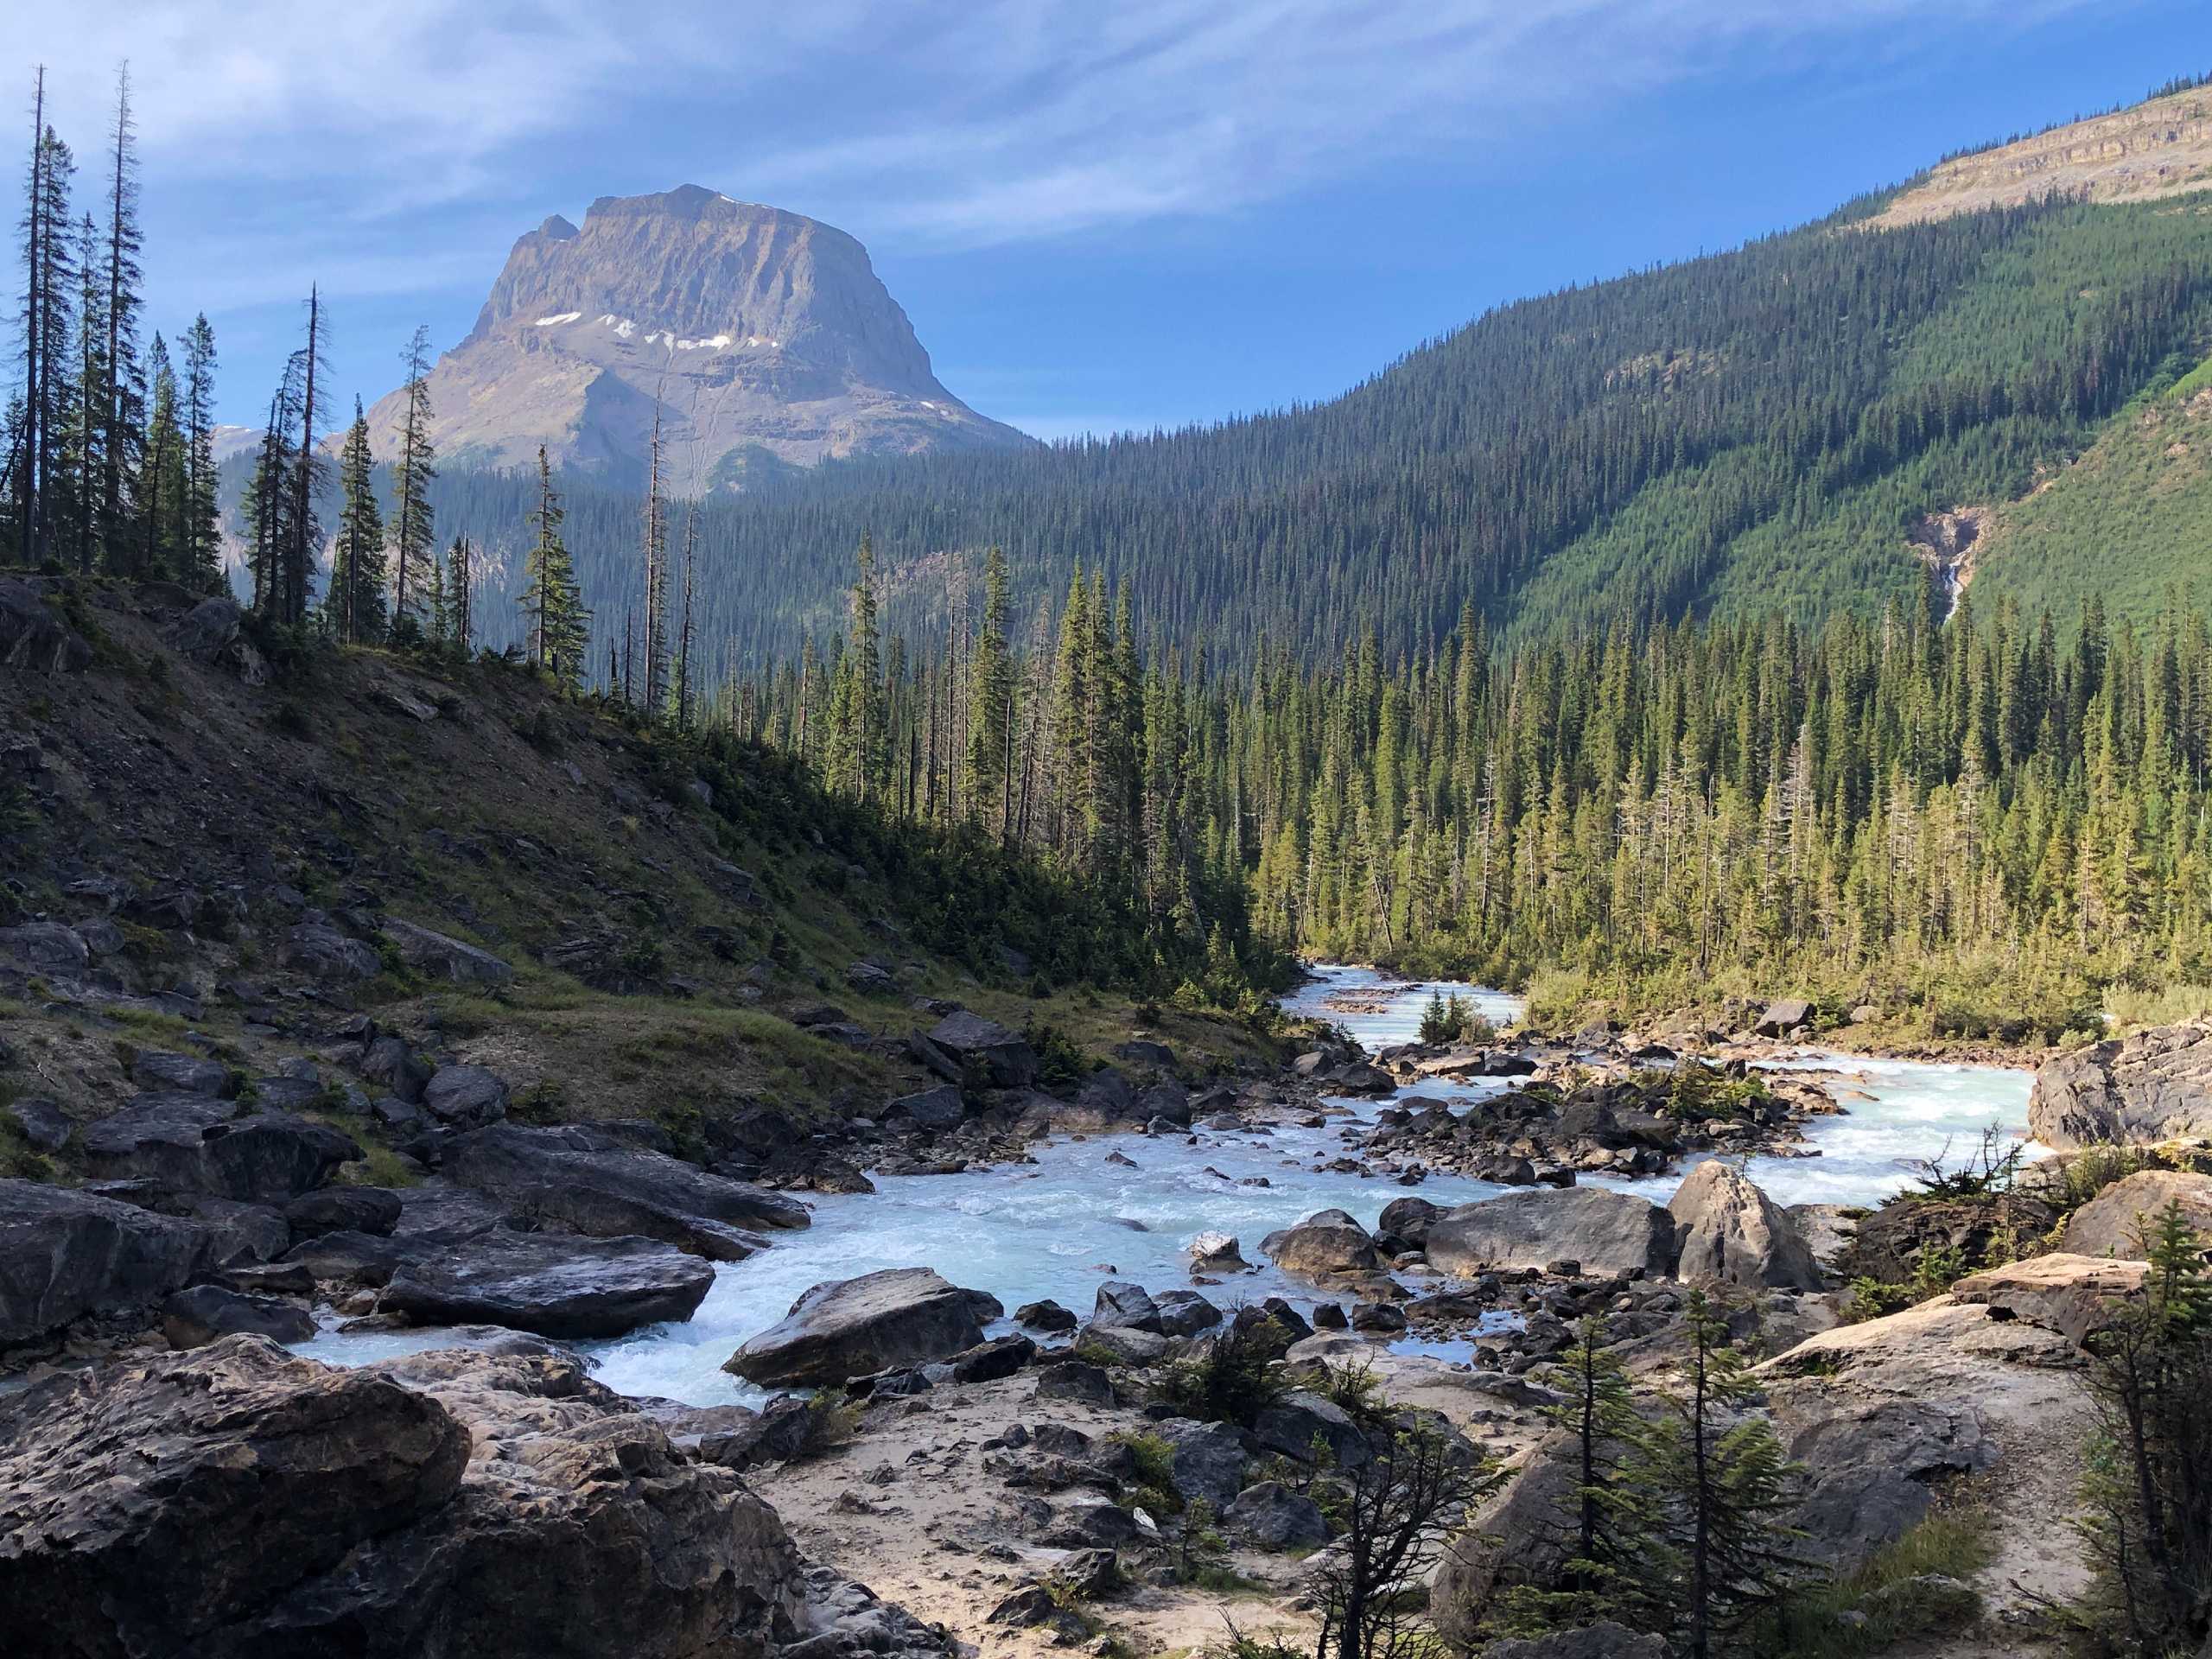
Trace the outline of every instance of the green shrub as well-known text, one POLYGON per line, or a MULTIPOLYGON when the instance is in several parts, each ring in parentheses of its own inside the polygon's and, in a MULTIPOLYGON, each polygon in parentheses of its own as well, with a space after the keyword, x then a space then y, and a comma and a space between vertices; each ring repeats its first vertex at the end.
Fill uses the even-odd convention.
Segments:
POLYGON ((1288 1393, 1287 1380, 1273 1366, 1279 1351, 1269 1333, 1274 1321, 1259 1319, 1240 1326, 1234 1323, 1196 1353, 1171 1363, 1157 1389, 1158 1396, 1185 1415, 1251 1428, 1260 1414, 1288 1393))

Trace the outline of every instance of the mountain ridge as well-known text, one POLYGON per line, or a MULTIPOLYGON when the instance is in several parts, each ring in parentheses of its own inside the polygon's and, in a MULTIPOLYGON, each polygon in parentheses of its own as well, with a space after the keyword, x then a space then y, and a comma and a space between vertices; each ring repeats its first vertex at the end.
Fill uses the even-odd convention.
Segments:
MULTIPOLYGON (((804 216, 685 184, 665 193, 594 200, 580 227, 556 213, 516 240, 468 335, 440 358, 429 378, 434 440, 446 465, 527 467, 542 444, 556 463, 629 485, 643 480, 656 423, 661 430, 664 480, 683 494, 741 486, 751 475, 852 454, 918 453, 944 448, 1021 448, 1035 441, 976 413, 942 385, 904 312, 876 275, 863 245, 844 232, 804 216)), ((369 414, 378 454, 392 454, 404 405, 404 387, 379 400, 369 414)))

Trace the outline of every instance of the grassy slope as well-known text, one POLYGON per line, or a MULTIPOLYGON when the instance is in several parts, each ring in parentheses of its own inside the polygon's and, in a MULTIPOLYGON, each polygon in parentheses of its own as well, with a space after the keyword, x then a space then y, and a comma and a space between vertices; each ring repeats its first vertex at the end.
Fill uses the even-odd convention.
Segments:
POLYGON ((2136 398, 2073 464, 2052 474, 2031 494, 2000 509, 1980 551, 1973 593, 1982 611, 2009 598, 2031 616, 2047 607, 2068 627, 2092 593, 2101 596, 2109 614, 2142 620, 2163 613, 2177 597, 2190 608, 2212 605, 2212 359, 2171 388, 2136 398))
MULTIPOLYGON (((432 665, 368 651, 323 654, 267 687, 184 661, 159 642, 159 611, 137 591, 89 584, 66 607, 99 649, 92 671, 63 679, 0 671, 0 728, 35 737, 45 759, 19 834, 0 842, 0 922, 35 915, 80 922, 102 906, 65 888, 86 874, 121 878, 135 888, 238 889, 249 908, 242 923, 189 936, 130 925, 118 967, 133 990, 190 981, 207 999, 197 1031, 251 1075, 315 1047, 313 1031, 336 1018, 302 1001, 294 1033, 273 1038, 245 1032, 239 1002, 217 988, 234 978, 296 985, 279 955, 289 914, 272 894, 288 885, 317 906, 379 909, 493 950, 517 968, 514 985, 492 995, 424 982, 396 962, 352 999, 426 1050, 499 1069, 535 1117, 652 1117, 688 1139, 707 1118, 766 1104, 816 1122, 872 1113, 887 1097, 931 1081, 901 1055, 849 1049, 806 1033, 779 1015, 827 999, 887 1038, 929 1022, 910 997, 945 996, 1020 1027, 1033 1017, 1055 1026, 1095 1059, 1141 1024, 1128 995, 1075 985, 1033 1000, 1034 983, 915 943, 885 875, 868 868, 850 812, 799 793, 772 760, 745 762, 713 808, 697 800, 670 748, 590 706, 556 701, 529 676, 495 664, 432 665), (537 960, 545 947, 583 936, 647 969, 639 994, 595 990, 537 960), (865 956, 899 971, 900 989, 874 997, 848 988, 845 967, 865 956), (716 869, 726 860, 757 877, 763 907, 736 902, 716 869), (428 721, 402 711, 393 692, 440 711, 428 721)), ((130 1052, 182 1044, 188 1027, 162 1014, 43 1004, 36 988, 0 1008, 0 1094, 48 1094, 91 1116, 127 1099, 130 1052)), ((1261 1040, 1230 1024, 1167 1009, 1149 1024, 1198 1073, 1260 1053, 1261 1040)), ((22 1146, 0 1144, 0 1162, 29 1167, 22 1146)))

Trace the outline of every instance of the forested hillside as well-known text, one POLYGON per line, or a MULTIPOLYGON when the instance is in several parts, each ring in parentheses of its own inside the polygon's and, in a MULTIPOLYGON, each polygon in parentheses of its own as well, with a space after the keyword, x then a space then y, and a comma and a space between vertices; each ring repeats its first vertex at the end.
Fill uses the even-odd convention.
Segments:
MULTIPOLYGON (((2187 373, 2212 344, 2212 218, 2193 197, 2176 206, 2027 206, 1876 232, 1849 229, 1842 218, 1725 253, 1505 307, 1416 352, 1340 400, 1213 427, 1020 453, 841 462, 700 508, 698 629, 710 652, 753 661, 836 628, 853 546, 873 534, 893 628, 916 636, 940 630, 974 583, 984 546, 1009 549, 1016 615, 1062 590, 1076 562, 1129 581, 1147 626, 1243 660, 1265 640, 1321 661, 1371 626, 1391 651, 1437 645, 1469 602, 1500 632, 1521 638, 1605 622, 1755 613, 1782 604, 1801 622, 1921 597, 1927 580, 1906 539, 1923 514, 2014 499, 2096 441, 2104 423, 2145 385, 2187 373)), ((585 590, 607 632, 642 603, 638 503, 575 486, 570 535, 585 590)), ((494 550, 517 545, 533 480, 452 471, 435 486, 439 524, 494 550)))
POLYGON ((812 656, 728 695, 717 717, 794 754, 827 787, 912 818, 973 826, 1127 897, 1166 948, 1190 950, 1240 881, 1252 927, 1305 953, 1438 969, 1512 986, 1549 974, 1540 1000, 1562 1014, 1597 998, 1675 1009, 1786 982, 1819 990, 1839 1018, 1860 1006, 1924 1034, 2021 1040, 2094 1029, 2102 998, 2212 978, 2212 634, 2201 614, 2173 614, 2147 633, 2112 623, 2094 600, 2063 630, 2050 613, 1976 619, 1972 592, 1947 625, 1904 603, 1869 622, 1847 611, 1808 631, 1785 615, 1690 626, 1613 624, 1502 647, 1471 605, 1440 649, 1397 654, 1370 633, 1319 671, 1279 644, 1247 666, 1210 674, 1186 652, 1143 647, 1141 616, 1096 580, 1071 583, 1056 640, 1021 652, 1006 639, 1001 561, 993 560, 982 627, 958 659, 880 652, 867 561, 852 597, 851 647, 830 662, 812 656))

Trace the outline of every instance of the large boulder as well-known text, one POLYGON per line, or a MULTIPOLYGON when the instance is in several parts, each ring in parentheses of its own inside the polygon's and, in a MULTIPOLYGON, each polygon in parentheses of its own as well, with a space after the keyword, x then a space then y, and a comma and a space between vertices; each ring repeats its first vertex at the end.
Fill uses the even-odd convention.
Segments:
POLYGON ((1346 1412, 1322 1395, 1294 1390, 1261 1411, 1255 1421, 1254 1437, 1262 1448, 1301 1462, 1312 1461, 1317 1444, 1326 1449, 1338 1469, 1364 1465, 1371 1454, 1366 1436, 1346 1412))
POLYGON ((437 1510, 457 1493, 469 1455, 469 1433, 437 1402, 365 1370, 336 1371, 288 1357, 264 1340, 244 1337, 150 1362, 124 1361, 62 1376, 0 1401, 0 1606, 38 1610, 36 1618, 10 1618, 10 1652, 22 1659, 53 1656, 237 1652, 230 1629, 307 1579, 338 1570, 352 1549, 437 1510))
POLYGON ((1152 1297, 1140 1284, 1119 1280, 1108 1280, 1101 1284, 1096 1294, 1091 1325, 1094 1331, 1116 1328, 1141 1331, 1156 1335, 1164 1334, 1159 1308, 1152 1297))
POLYGON ((341 1164, 361 1158, 361 1148, 346 1135, 287 1112, 244 1110, 237 1104, 195 1093, 163 1092, 140 1096, 111 1116, 86 1127, 79 1135, 80 1154, 93 1173, 110 1179, 146 1179, 160 1193, 206 1193, 247 1202, 280 1204, 325 1185, 341 1164))
POLYGON ((0 579, 0 665, 46 674, 83 672, 93 659, 89 642, 45 603, 41 592, 29 582, 14 578, 0 579))
POLYGON ((315 1323, 303 1308, 276 1298, 234 1291, 212 1284, 202 1284, 177 1292, 162 1303, 162 1332, 172 1348, 181 1350, 206 1345, 225 1336, 242 1333, 260 1336, 282 1344, 305 1342, 315 1335, 315 1323))
POLYGON ((1383 1265, 1372 1237, 1355 1218, 1342 1210, 1331 1209, 1314 1213, 1291 1227, 1271 1233, 1262 1239, 1262 1252, 1284 1272, 1311 1277, 1375 1271, 1383 1265))
POLYGON ((950 1061, 961 1077, 977 1077, 994 1088, 1024 1089, 1034 1082, 1039 1069, 1039 1058, 1027 1040, 1006 1027, 971 1012, 962 1010, 944 1017, 927 1034, 928 1044, 950 1061))
MULTIPOLYGON (((1806 1553, 1844 1571, 1910 1529, 1929 1511, 1931 1491, 1947 1478, 1995 1470, 1995 1480, 1977 1484, 1994 1529, 2037 1567, 2038 1590, 2067 1596, 2082 1588, 2080 1549, 2070 1522, 2081 1450, 2092 1435, 2094 1414, 2080 1380, 2080 1351, 2066 1334, 2010 1306, 1944 1296, 1881 1319, 1837 1327, 1812 1338, 1757 1370, 1789 1455, 1805 1466, 1803 1498, 1791 1520, 1806 1532, 1806 1553)), ((2047 1297, 2055 1287, 2047 1274, 2036 1293, 2047 1297)))
POLYGON ((1667 1210, 1635 1196, 1596 1186, 1522 1191, 1456 1207, 1431 1220, 1425 1249, 1431 1266, 1454 1275, 1471 1276, 1492 1268, 1541 1268, 1562 1259, 1579 1262, 1586 1272, 1609 1274, 1638 1271, 1653 1277, 1671 1274, 1675 1262, 1674 1219, 1667 1210))
POLYGON ((1664 1637, 1653 1633, 1639 1633, 1611 1620, 1601 1620, 1591 1625, 1548 1632, 1533 1637, 1502 1638, 1487 1643, 1478 1651, 1477 1659, 1669 1659, 1673 1650, 1664 1637))
POLYGON ((383 924, 382 935, 409 966, 429 976, 456 983, 503 986, 513 979, 513 968, 505 961, 489 952, 409 921, 389 918, 383 924))
POLYGON ((90 951, 81 934, 57 922, 29 922, 0 928, 0 967, 22 976, 73 977, 84 972, 89 964, 90 951))
POLYGON ((199 1094, 212 1097, 226 1096, 236 1092, 232 1073, 221 1062, 207 1057, 160 1051, 140 1051, 133 1058, 130 1069, 131 1079, 140 1089, 150 1092, 176 1092, 199 1094))
POLYGON ((1811 1002, 1802 998, 1783 998, 1770 1003, 1754 1025, 1755 1033, 1779 1038, 1808 1023, 1814 1012, 1811 1002))
POLYGON ((1328 1541, 1327 1520, 1316 1502, 1274 1481, 1262 1481, 1242 1490, 1220 1516, 1231 1530, 1267 1549, 1313 1548, 1328 1541))
POLYGON ((281 957, 285 966, 297 969, 321 984, 342 985, 371 979, 382 970, 382 962, 376 950, 332 925, 327 920, 309 918, 290 927, 281 957))
POLYGON ((2212 1135, 2212 1021, 2201 1020, 2139 1032, 2125 1039, 2103 1041, 2046 1062, 2037 1073, 2030 1098, 2028 1128, 2034 1140, 2061 1150, 2100 1143, 2149 1143, 2212 1135))
POLYGON ((421 1103, 424 1109, 443 1124, 460 1128, 480 1128, 505 1118, 510 1093, 505 1080, 486 1068, 471 1065, 450 1065, 437 1068, 423 1086, 421 1103))
MULTIPOLYGON (((378 1310, 424 1325, 488 1323, 562 1338, 612 1338, 648 1324, 689 1319, 714 1282, 709 1265, 661 1242, 643 1237, 588 1238, 495 1229, 460 1244, 403 1250, 378 1301, 378 1310)), ((334 1234, 315 1242, 326 1249, 360 1235, 334 1234)))
POLYGON ((25 1180, 0 1180, 0 1348, 32 1341, 91 1315, 117 1315, 147 1310, 187 1283, 203 1263, 208 1243, 207 1230, 191 1221, 155 1214, 131 1205, 25 1180))
POLYGON ((296 1359, 248 1337, 143 1363, 118 1363, 0 1402, 0 1606, 36 1601, 41 1617, 12 1628, 10 1653, 29 1659, 184 1652, 214 1659, 341 1652, 364 1659, 582 1659, 757 1652, 810 1628, 795 1551, 773 1513, 734 1473, 678 1452, 660 1427, 587 1377, 581 1362, 563 1355, 440 1350, 340 1372, 296 1359))
POLYGON ((2082 1255, 2145 1260, 2147 1241, 2155 1236, 2159 1217, 2170 1204, 2178 1207, 2183 1222, 2204 1241, 2212 1242, 2212 1176, 2176 1171, 2141 1170, 2121 1179, 2074 1211, 2067 1224, 2063 1249, 2082 1255))
POLYGON ((387 1236, 393 1232, 404 1211, 404 1202, 398 1192, 370 1186, 334 1186, 301 1197, 284 1206, 283 1213, 293 1243, 339 1231, 352 1231, 375 1236, 387 1236))
POLYGON ((1822 1276, 1808 1244, 1787 1214, 1733 1166, 1715 1158, 1698 1166, 1687 1176, 1668 1207, 1676 1228, 1677 1277, 1688 1284, 1815 1291, 1821 1287, 1822 1276))
POLYGON ((1993 1254, 2005 1255, 2007 1241, 2040 1239, 2056 1222, 2057 1211, 2040 1198, 2017 1191, 1974 1198, 1941 1198, 1920 1195, 1895 1198, 1859 1219, 1840 1258, 1845 1278, 1868 1277, 1886 1284, 1913 1281, 1930 1250, 1962 1268, 1980 1268, 1993 1254))
POLYGON ((760 1386, 830 1386, 891 1368, 946 1359, 982 1342, 985 1322, 1001 1317, 1001 1304, 983 1293, 956 1287, 927 1268, 887 1269, 815 1286, 798 1298, 783 1320, 745 1341, 723 1368, 760 1386))
POLYGON ((531 1128, 502 1123, 467 1135, 448 1149, 442 1168, 448 1179, 502 1200, 519 1214, 555 1221, 594 1237, 633 1235, 658 1239, 711 1260, 741 1261, 766 1243, 753 1229, 804 1229, 810 1219, 804 1205, 785 1195, 707 1172, 663 1154, 630 1148, 589 1128, 531 1128))
POLYGON ((2077 1344, 2111 1323, 2129 1301, 2142 1295, 2149 1267, 2145 1262, 2094 1257, 2060 1252, 2038 1255, 1962 1277, 1953 1285, 1949 1296, 1961 1304, 1994 1308, 2000 1319, 2024 1320, 2058 1332, 2077 1344))
POLYGON ((1210 1504, 1217 1516, 1227 1509, 1243 1489, 1245 1472, 1250 1461, 1243 1432, 1229 1424, 1200 1422, 1185 1419, 1169 1419, 1153 1430, 1172 1451, 1170 1478, 1177 1494, 1185 1500, 1201 1499, 1210 1504))

